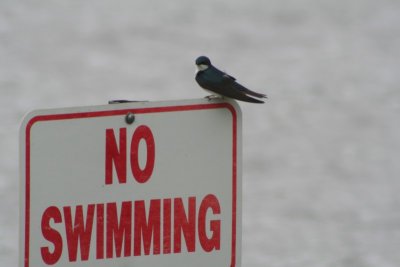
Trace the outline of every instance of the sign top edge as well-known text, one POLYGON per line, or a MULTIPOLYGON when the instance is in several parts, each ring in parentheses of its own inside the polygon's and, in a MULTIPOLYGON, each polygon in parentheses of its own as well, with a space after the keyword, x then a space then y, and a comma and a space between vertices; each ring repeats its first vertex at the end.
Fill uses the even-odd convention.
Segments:
MULTIPOLYGON (((23 118, 19 129, 21 134, 25 132, 26 128, 32 126, 36 121, 40 121, 40 116, 78 113, 84 113, 107 112, 114 111, 151 109, 154 108, 154 113, 157 112, 156 108, 164 109, 171 107, 178 108, 178 112, 180 107, 190 106, 195 107, 193 110, 219 108, 224 107, 229 109, 237 118, 241 118, 241 110, 239 105, 236 101, 228 99, 215 99, 209 100, 202 98, 198 99, 171 100, 165 101, 148 101, 132 102, 112 104, 99 105, 87 106, 65 107, 33 110, 27 113, 23 118)), ((100 113, 97 117, 101 117, 100 113)))

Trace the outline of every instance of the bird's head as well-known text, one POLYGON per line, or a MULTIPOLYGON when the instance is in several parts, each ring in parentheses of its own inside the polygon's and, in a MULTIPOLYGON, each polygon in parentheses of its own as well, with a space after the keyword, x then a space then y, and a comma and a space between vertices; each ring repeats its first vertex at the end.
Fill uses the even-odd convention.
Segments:
POLYGON ((198 71, 202 71, 206 70, 210 65, 211 67, 211 62, 209 58, 205 56, 201 56, 197 58, 195 62, 198 69, 198 71))

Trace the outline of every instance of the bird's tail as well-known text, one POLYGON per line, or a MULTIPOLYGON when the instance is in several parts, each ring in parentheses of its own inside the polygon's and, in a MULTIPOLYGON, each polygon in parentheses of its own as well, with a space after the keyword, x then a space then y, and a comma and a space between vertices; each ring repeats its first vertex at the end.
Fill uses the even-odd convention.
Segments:
MULTIPOLYGON (((250 90, 236 82, 235 82, 233 86, 236 89, 246 94, 259 98, 267 98, 267 95, 255 92, 250 90)), ((264 103, 262 100, 261 103, 264 103)), ((257 103, 256 101, 255 103, 257 103)))
POLYGON ((257 103, 261 104, 265 102, 263 101, 258 99, 245 95, 241 95, 239 100, 252 103, 257 103))

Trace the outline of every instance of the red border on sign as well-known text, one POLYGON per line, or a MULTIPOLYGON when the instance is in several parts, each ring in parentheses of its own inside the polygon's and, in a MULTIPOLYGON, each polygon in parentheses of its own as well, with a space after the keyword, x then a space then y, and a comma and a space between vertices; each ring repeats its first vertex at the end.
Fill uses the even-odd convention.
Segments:
POLYGON ((233 121, 232 126, 232 134, 233 138, 232 151, 232 233, 231 256, 231 267, 236 267, 236 233, 237 189, 237 114, 235 109, 230 103, 213 103, 211 104, 196 104, 176 106, 138 108, 114 110, 86 112, 60 114, 44 115, 39 115, 30 119, 26 125, 25 140, 25 222, 24 267, 29 267, 29 256, 30 226, 30 135, 32 127, 35 123, 43 121, 50 121, 87 118, 101 117, 123 115, 129 112, 136 114, 143 114, 168 112, 187 111, 211 109, 226 108, 231 112, 233 121))

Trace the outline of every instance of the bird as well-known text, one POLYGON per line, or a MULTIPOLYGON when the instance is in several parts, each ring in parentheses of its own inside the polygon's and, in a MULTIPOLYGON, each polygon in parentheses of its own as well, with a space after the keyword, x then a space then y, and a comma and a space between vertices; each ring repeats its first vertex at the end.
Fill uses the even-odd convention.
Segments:
POLYGON ((198 70, 196 74, 195 79, 200 86, 207 91, 211 92, 213 94, 205 98, 212 99, 210 98, 225 97, 232 98, 238 100, 253 103, 264 103, 264 101, 256 98, 268 98, 265 94, 258 93, 250 90, 238 83, 234 77, 218 69, 212 65, 210 59, 205 56, 199 56, 195 62, 198 70))

